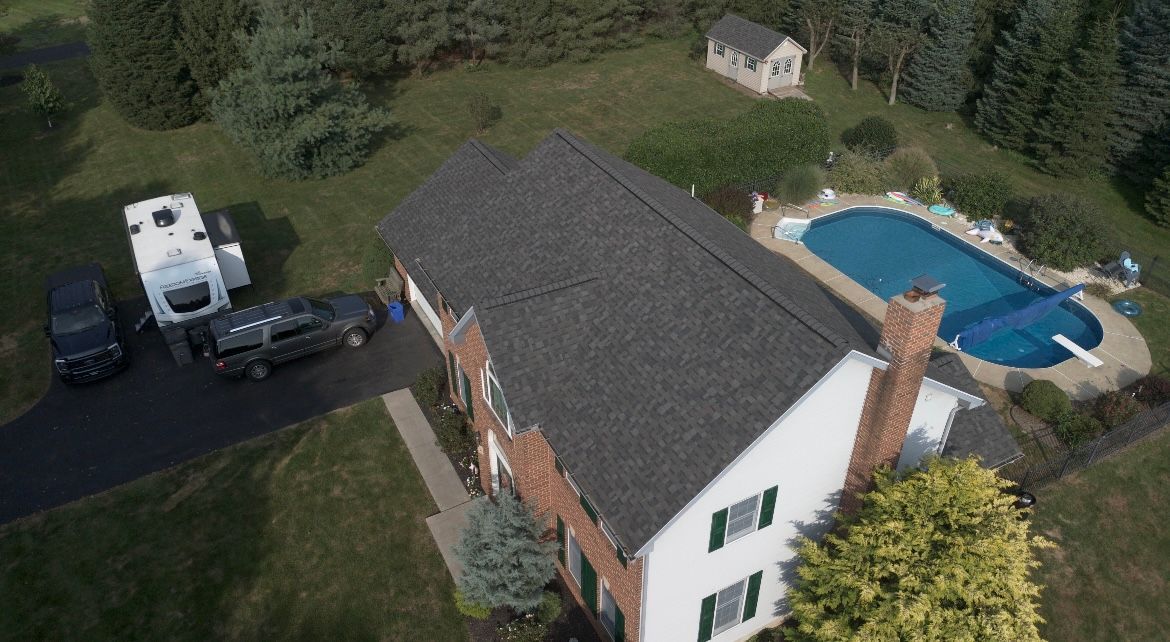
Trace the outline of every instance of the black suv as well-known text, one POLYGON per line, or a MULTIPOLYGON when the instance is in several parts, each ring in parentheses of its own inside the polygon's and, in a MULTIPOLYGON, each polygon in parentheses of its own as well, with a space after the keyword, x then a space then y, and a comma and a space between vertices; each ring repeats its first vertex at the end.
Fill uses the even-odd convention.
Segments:
POLYGON ((245 376, 255 381, 267 379, 274 365, 343 344, 355 348, 362 347, 375 329, 375 314, 369 304, 358 295, 343 295, 322 301, 303 297, 274 302, 231 313, 213 320, 210 325, 210 341, 215 370, 220 375, 245 376))
POLYGON ((100 264, 92 263, 55 273, 46 279, 45 288, 49 321, 43 326, 52 348, 55 369, 63 382, 73 383, 95 380, 118 372, 130 362, 118 319, 114 299, 110 293, 100 264))

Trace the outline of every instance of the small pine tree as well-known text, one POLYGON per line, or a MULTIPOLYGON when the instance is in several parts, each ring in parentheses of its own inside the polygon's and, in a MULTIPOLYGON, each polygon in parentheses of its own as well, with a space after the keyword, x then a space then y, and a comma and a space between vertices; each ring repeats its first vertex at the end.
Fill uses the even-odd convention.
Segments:
POLYGON ((29 65, 25 71, 21 87, 28 100, 29 105, 33 112, 46 118, 49 127, 53 128, 52 117, 62 109, 63 105, 62 95, 52 82, 48 75, 35 65, 29 65))
POLYGON ((551 579, 555 571, 552 556, 555 552, 555 544, 541 540, 544 529, 528 507, 507 493, 500 493, 494 502, 483 500, 468 511, 468 522, 454 551, 464 570, 457 583, 464 601, 491 607, 507 606, 526 613, 532 613, 541 606, 544 585, 551 579))
POLYGON ((1039 642, 1037 600, 1041 589, 1029 577, 1037 565, 1035 550, 1052 545, 1041 537, 1029 537, 1028 523, 1013 506, 1015 498, 1004 492, 1011 484, 972 460, 948 461, 936 458, 927 461, 925 470, 913 470, 901 479, 888 470, 876 473, 876 489, 864 495, 858 515, 841 523, 843 534, 829 534, 821 543, 805 540, 799 552, 798 584, 787 593, 797 627, 786 631, 785 639, 795 642, 854 640, 917 640, 925 642, 960 640, 1011 640, 1015 642, 1039 642))
POLYGON ((1150 190, 1146 193, 1146 210, 1150 217, 1161 226, 1170 227, 1170 164, 1159 178, 1155 179, 1150 190))
POLYGON ((451 43, 452 37, 448 0, 411 0, 398 6, 397 26, 396 35, 401 43, 398 48, 397 57, 400 62, 413 66, 415 75, 421 75, 435 58, 436 54, 451 43))
POLYGON ((194 122, 199 112, 194 102, 198 89, 174 42, 179 39, 177 0, 94 0, 88 4, 87 15, 90 21, 88 40, 91 51, 91 63, 104 97, 125 120, 136 127, 155 130, 174 129, 194 122))
POLYGON ((958 109, 963 103, 971 86, 971 76, 967 66, 974 34, 973 0, 947 0, 938 7, 929 24, 929 34, 925 45, 916 53, 907 66, 901 93, 906 102, 930 111, 952 111, 958 109))
POLYGON ((502 10, 498 3, 491 0, 467 0, 460 10, 452 15, 453 38, 463 46, 465 57, 477 65, 485 58, 497 56, 501 49, 501 44, 506 35, 502 10))
POLYGON ((335 54, 314 35, 311 18, 304 12, 296 19, 287 17, 277 8, 266 4, 260 9, 259 24, 253 36, 240 35, 246 66, 233 72, 213 94, 210 113, 232 140, 255 155, 263 172, 268 176, 290 179, 332 176, 349 170, 364 161, 372 136, 390 123, 389 113, 370 106, 354 84, 343 85, 326 70, 335 62, 335 54))
POLYGON ((1117 115, 1111 135, 1111 161, 1119 173, 1143 186, 1149 185, 1159 174, 1160 169, 1170 163, 1170 137, 1166 134, 1170 126, 1170 4, 1164 0, 1138 0, 1132 15, 1126 20, 1119 37, 1121 65, 1125 71, 1123 83, 1117 94, 1117 115))
POLYGON ((388 0, 348 0, 344 3, 333 0, 306 0, 309 13, 313 20, 315 32, 323 41, 340 44, 337 62, 339 66, 360 76, 385 73, 393 68, 397 49, 400 43, 394 34, 398 17, 388 0))
POLYGON ((1071 64, 1062 66, 1047 115, 1038 124, 1035 149, 1042 166, 1048 172, 1057 175, 1079 177, 1098 172, 1104 168, 1108 150, 1108 127, 1103 126, 1112 120, 1120 78, 1115 21, 1111 18, 1096 23, 1083 47, 1078 49, 1071 64))
POLYGON ((241 51, 239 42, 235 35, 240 30, 248 31, 254 27, 255 17, 254 10, 248 0, 179 0, 179 23, 180 35, 177 46, 199 90, 198 106, 206 112, 212 91, 241 64, 241 51))

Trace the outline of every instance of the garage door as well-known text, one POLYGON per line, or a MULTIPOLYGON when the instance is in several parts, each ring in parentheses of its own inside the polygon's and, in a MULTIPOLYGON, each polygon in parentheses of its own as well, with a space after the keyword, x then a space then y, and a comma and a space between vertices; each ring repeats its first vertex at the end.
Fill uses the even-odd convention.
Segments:
POLYGON ((427 299, 420 295, 420 291, 413 279, 408 274, 408 282, 410 293, 410 301, 413 309, 421 312, 423 316, 427 320, 438 335, 442 337, 442 325, 439 317, 427 299))

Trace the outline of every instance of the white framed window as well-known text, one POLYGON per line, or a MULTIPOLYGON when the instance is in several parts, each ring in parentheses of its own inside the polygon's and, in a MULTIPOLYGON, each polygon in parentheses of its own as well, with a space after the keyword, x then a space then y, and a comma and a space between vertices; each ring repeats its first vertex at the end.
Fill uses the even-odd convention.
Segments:
POLYGON ((717 594, 712 635, 717 635, 740 623, 744 600, 744 592, 747 583, 746 578, 721 590, 717 594))
POLYGON ((773 486, 760 493, 741 500, 712 514, 711 528, 707 552, 713 552, 734 541, 771 525, 773 521, 778 493, 778 486, 773 486))
POLYGON ((722 43, 714 42, 714 51, 717 56, 724 57, 725 53, 725 47, 722 43))
POLYGON ((793 58, 789 58, 784 61, 784 74, 788 74, 792 73, 793 67, 793 58))
POLYGON ((771 65, 770 77, 774 77, 780 75, 781 65, 780 61, 774 61, 771 65))
POLYGON ((617 615, 618 611, 616 603, 606 581, 603 579, 601 583, 601 595, 599 619, 611 639, 616 639, 616 635, 617 615))
POLYGON ((725 543, 729 543, 756 530, 759 494, 732 505, 729 509, 725 543))
POLYGON ((745 65, 748 70, 753 71, 757 71, 757 61, 753 58, 749 56, 745 56, 745 65))
POLYGON ((568 552, 569 572, 580 586, 582 579, 582 569, 583 571, 581 549, 573 531, 570 529, 568 536, 568 552))
POLYGON ((511 418, 501 389, 489 359, 481 373, 482 388, 481 392, 499 423, 505 428, 509 437, 513 434, 511 418))

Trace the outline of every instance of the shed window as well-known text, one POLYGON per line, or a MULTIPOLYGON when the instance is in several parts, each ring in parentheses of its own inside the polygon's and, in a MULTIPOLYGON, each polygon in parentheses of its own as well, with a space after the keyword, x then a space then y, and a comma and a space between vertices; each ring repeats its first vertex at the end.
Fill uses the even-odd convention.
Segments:
POLYGON ((745 57, 745 65, 748 70, 753 71, 757 71, 757 62, 755 58, 749 57, 745 57))
POLYGON ((714 45, 714 51, 717 56, 723 57, 725 54, 725 48, 723 44, 716 42, 714 45))
POLYGON ((780 61, 774 61, 771 65, 770 77, 775 77, 781 74, 781 65, 780 61))
POLYGON ((793 67, 793 58, 789 58, 784 61, 784 74, 788 74, 792 73, 793 67))

